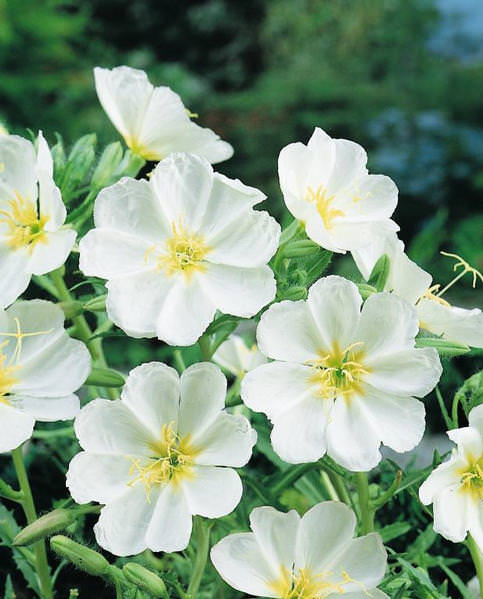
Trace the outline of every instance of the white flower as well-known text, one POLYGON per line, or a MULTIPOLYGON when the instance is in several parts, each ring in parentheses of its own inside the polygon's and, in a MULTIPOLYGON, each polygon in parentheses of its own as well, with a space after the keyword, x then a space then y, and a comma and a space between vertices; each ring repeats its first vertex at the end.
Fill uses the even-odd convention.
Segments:
POLYGON ((116 128, 124 138, 127 145, 132 151, 146 159, 159 161, 174 152, 190 152, 204 157, 211 163, 221 162, 231 157, 233 153, 232 146, 218 137, 211 129, 201 127, 191 121, 189 112, 184 106, 180 97, 168 87, 154 87, 149 81, 145 72, 124 65, 111 70, 97 67, 94 70, 96 90, 102 106, 116 128))
POLYGON ((11 451, 30 438, 36 420, 43 421, 54 421, 74 418, 79 409, 79 399, 73 394, 83 383, 90 372, 90 356, 85 346, 79 341, 70 338, 64 329, 64 316, 62 310, 53 303, 41 300, 17 302, 6 310, 0 310, 0 452, 11 451))
POLYGON ((0 307, 5 307, 14 301, 27 287, 33 274, 39 275, 52 271, 64 263, 73 246, 76 234, 73 230, 62 227, 66 217, 66 210, 61 198, 60 192, 53 180, 53 166, 49 147, 39 131, 37 155, 32 142, 15 135, 0 135, 0 142, 0 307))
POLYGON ((453 306, 436 294, 439 289, 439 285, 432 285, 432 276, 410 260, 404 252, 404 244, 394 235, 383 237, 376 237, 371 244, 352 252, 355 262, 363 277, 367 280, 373 268, 380 256, 386 254, 390 260, 390 269, 388 278, 385 286, 385 290, 392 292, 416 305, 420 327, 446 340, 465 344, 475 347, 483 348, 483 313, 478 307, 471 310, 453 306))
POLYGON ((303 222, 308 236, 322 247, 335 252, 345 253, 368 243, 376 233, 395 231, 399 228, 390 218, 396 207, 398 191, 393 181, 384 175, 369 175, 366 166, 367 156, 363 148, 354 142, 342 139, 331 139, 321 128, 316 128, 307 145, 299 142, 290 144, 281 150, 278 163, 280 183, 286 205, 293 216, 303 222))
POLYGON ((112 401, 97 399, 87 404, 76 418, 75 430, 83 451, 72 460, 67 476, 67 484, 73 499, 79 503, 94 501, 104 504, 95 532, 98 544, 115 555, 133 555, 149 548, 155 551, 177 551, 188 546, 192 525, 192 515, 218 518, 231 512, 241 499, 242 491, 240 476, 231 468, 244 466, 249 460, 256 437, 246 417, 231 415, 223 411, 226 391, 226 379, 217 366, 209 363, 199 363, 190 367, 179 377, 175 370, 161 363, 154 362, 141 365, 130 372, 120 400, 112 401))
POLYGON ((110 319, 133 337, 158 337, 172 345, 191 345, 197 340, 212 320, 217 309, 228 314, 251 317, 274 298, 276 287, 273 274, 267 263, 278 247, 280 227, 268 213, 253 210, 253 206, 266 198, 260 191, 214 172, 205 159, 190 154, 174 154, 158 164, 148 182, 125 178, 100 193, 95 203, 94 218, 97 228, 89 232, 80 243, 80 268, 87 275, 99 276, 108 279, 107 309, 110 319))
POLYGON ((449 459, 438 466, 429 476, 419 489, 419 498, 425 506, 433 502, 434 530, 447 539, 456 543, 464 540, 468 532, 472 535, 479 548, 483 552, 483 404, 471 409, 469 416, 469 426, 462 428, 447 431, 449 438, 458 445, 449 459))
POLYGON ((274 449, 283 460, 292 463, 316 461, 326 453, 351 471, 366 471, 376 466, 381 458, 379 447, 381 442, 399 452, 409 451, 418 444, 425 429, 424 404, 413 397, 423 397, 433 389, 441 374, 441 366, 437 352, 433 348, 415 349, 415 338, 418 328, 416 312, 409 303, 388 293, 374 294, 361 306, 362 300, 355 284, 337 275, 320 279, 310 288, 307 301, 284 301, 273 305, 262 315, 257 332, 258 345, 262 353, 275 360, 248 373, 242 381, 241 398, 252 410, 264 412, 274 424, 271 438, 274 449))
POLYGON ((249 348, 242 337, 233 333, 226 341, 222 343, 212 357, 213 361, 232 374, 237 377, 242 377, 247 372, 268 361, 260 351, 255 343, 249 348))
POLYGON ((386 594, 375 588, 384 577, 388 555, 377 532, 354 539, 356 520, 353 512, 343 503, 328 501, 313 506, 302 518, 293 510, 287 513, 279 512, 271 507, 254 508, 250 516, 250 524, 253 532, 232 534, 219 541, 211 550, 211 559, 220 576, 232 587, 251 596, 285 599, 316 599, 333 598, 344 595, 351 599, 388 599, 386 594))
POLYGON ((477 576, 475 576, 468 582, 467 587, 468 590, 471 596, 475 599, 480 599, 481 595, 480 594, 480 587, 479 582, 477 576))

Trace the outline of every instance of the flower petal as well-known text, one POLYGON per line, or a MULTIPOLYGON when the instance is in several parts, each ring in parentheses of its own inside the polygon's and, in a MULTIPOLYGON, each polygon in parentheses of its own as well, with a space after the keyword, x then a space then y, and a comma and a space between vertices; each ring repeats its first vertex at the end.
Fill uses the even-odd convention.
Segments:
POLYGON ((128 484, 133 477, 130 473, 132 463, 127 457, 118 455, 106 455, 83 452, 79 452, 70 462, 67 474, 67 486, 71 495, 76 502, 81 504, 95 501, 103 504, 107 504, 122 496, 129 489, 128 484))
POLYGON ((6 307, 16 300, 28 287, 31 277, 28 267, 30 258, 28 252, 21 250, 17 251, 13 251, 4 240, 0 240, 0 307, 6 307))
POLYGON ((186 498, 180 488, 176 488, 171 484, 167 484, 161 491, 155 507, 153 515, 146 534, 146 543, 148 548, 155 552, 161 551, 170 552, 181 551, 187 547, 190 539, 192 527, 192 518, 186 498))
POLYGON ((286 300, 272 305, 263 313, 257 328, 257 341, 261 352, 272 359, 303 363, 315 360, 320 358, 320 351, 325 345, 318 332, 314 319, 306 302, 302 301, 290 301, 286 300))
POLYGON ((178 420, 180 386, 178 373, 172 368, 162 363, 156 362, 142 364, 130 371, 121 395, 123 404, 131 410, 135 417, 149 429, 154 436, 158 436, 163 426, 173 423, 176 431, 178 420))
POLYGON ((46 233, 46 239, 45 243, 39 243, 34 247, 29 265, 29 268, 33 274, 38 275, 44 274, 56 269, 63 265, 67 259, 74 245, 76 237, 76 232, 71 229, 64 229, 46 233))
POLYGON ((367 155, 363 147, 353 141, 342 139, 334 139, 335 153, 334 165, 327 183, 329 193, 337 193, 350 185, 354 181, 367 174, 366 163, 367 165, 367 155))
POLYGON ((307 568, 313 572, 320 573, 328 570, 334 559, 351 542, 355 531, 356 519, 354 513, 343 503, 332 501, 326 501, 316 505, 306 512, 301 521, 298 532, 296 546, 296 568, 307 568))
POLYGON ((214 421, 224 407, 226 394, 227 382, 225 377, 218 366, 208 362, 201 362, 188 367, 181 376, 180 383, 180 390, 181 396, 179 414, 179 424, 178 431, 181 436, 189 435, 193 438, 203 433, 214 421))
POLYGON ((0 187, 5 187, 11 191, 12 194, 15 189, 23 198, 29 198, 35 201, 37 197, 36 180, 36 157, 33 144, 29 141, 17 135, 2 135, 0 138, 0 163, 2 167, 0 174, 0 187))
POLYGON ((434 530, 447 539, 456 543, 461 542, 465 539, 468 528, 468 494, 460 492, 460 485, 459 483, 445 489, 435 497, 433 503, 434 525, 434 530))
POLYGON ((347 217, 350 222, 356 222, 360 223, 388 218, 392 215, 396 207, 398 199, 398 190, 394 182, 389 177, 382 175, 365 175, 356 181, 354 186, 353 186, 342 194, 348 197, 343 207, 347 217))
POLYGON ((25 441, 31 437, 35 423, 35 419, 30 415, 22 412, 10 406, 0 402, 0 453, 8 452, 18 447, 25 441))
POLYGON ((242 496, 242 482, 236 471, 230 468, 224 468, 205 466, 194 466, 193 471, 193 476, 182 482, 182 489, 186 499, 190 513, 194 515, 199 515, 210 518, 220 518, 232 512, 238 504, 242 496))
POLYGON ((331 350, 335 344, 342 350, 346 348, 353 341, 354 331, 359 321, 360 307, 362 303, 362 299, 355 284, 340 276, 332 275, 319 280, 310 288, 307 301, 308 306, 317 325, 319 334, 324 343, 324 349, 331 350))
POLYGON ((458 464, 455 458, 451 458, 451 459, 437 466, 423 483, 419 489, 419 498, 424 505, 429 505, 434 501, 435 497, 442 493, 446 489, 460 482, 460 477, 456 472, 458 464))
POLYGON ((68 420, 72 419, 78 414, 80 407, 79 398, 73 394, 60 397, 33 397, 17 395, 12 396, 8 399, 13 407, 33 417, 36 421, 51 422, 61 420, 68 420))
POLYGON ((470 310, 457 307, 442 305, 434 301, 428 300, 423 298, 417 305, 417 310, 420 321, 420 326, 436 335, 448 340, 469 345, 473 347, 483 348, 483 313, 480 309, 476 308, 470 310))

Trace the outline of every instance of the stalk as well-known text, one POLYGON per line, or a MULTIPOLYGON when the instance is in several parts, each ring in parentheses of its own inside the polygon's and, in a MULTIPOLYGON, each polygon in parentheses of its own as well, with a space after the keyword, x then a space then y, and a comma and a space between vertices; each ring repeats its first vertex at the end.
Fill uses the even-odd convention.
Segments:
POLYGON ((358 495, 361 520, 361 532, 363 535, 374 531, 374 511, 371 509, 369 499, 369 489, 367 473, 363 472, 357 472, 355 475, 355 479, 358 495))
POLYGON ((190 599, 196 599, 198 591, 204 572, 207 563, 209 547, 210 527, 206 525, 200 517, 195 517, 195 534, 197 542, 195 560, 190 582, 187 590, 187 594, 190 599))
POLYGON ((468 537, 466 541, 466 545, 468 549, 475 567, 477 577, 479 582, 480 592, 480 599, 483 599, 483 557, 474 540, 472 536, 468 534, 468 537))

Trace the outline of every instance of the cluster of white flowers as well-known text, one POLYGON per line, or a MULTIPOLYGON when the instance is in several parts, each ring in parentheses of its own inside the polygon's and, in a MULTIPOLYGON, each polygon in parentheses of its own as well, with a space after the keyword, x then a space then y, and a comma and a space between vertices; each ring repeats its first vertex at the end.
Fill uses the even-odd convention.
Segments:
MULTIPOLYGON (((62 309, 47 301, 16 301, 34 276, 49 273, 64 264, 75 243, 76 231, 65 225, 66 209, 54 180, 52 157, 41 132, 36 145, 15 135, 0 135, 0 307, 0 352, 0 452, 12 451, 31 436, 35 420, 75 419, 75 433, 83 450, 70 463, 66 483, 75 502, 103 504, 95 532, 98 544, 117 556, 133 555, 145 551, 180 551, 189 544, 193 515, 216 519, 233 511, 243 495, 238 469, 249 461, 256 438, 248 409, 265 413, 273 424, 271 443, 281 459, 292 464, 318 461, 325 454, 352 473, 371 470, 381 461, 381 443, 401 453, 416 447, 426 429, 423 399, 437 385, 442 369, 437 350, 415 347, 420 328, 441 339, 483 348, 483 314, 448 305, 428 274, 408 258, 391 217, 397 205, 398 188, 388 176, 368 174, 366 152, 355 142, 332 138, 317 127, 307 145, 297 142, 284 147, 279 156, 280 184, 288 211, 302 223, 308 237, 326 251, 351 254, 366 281, 380 257, 386 255, 390 262, 384 289, 363 300, 356 284, 340 276, 322 277, 309 288, 307 300, 276 302, 276 279, 269 263, 280 245, 280 225, 267 213, 253 208, 266 198, 260 191, 213 171, 211 164, 230 158, 233 149, 212 131, 194 124, 178 95, 166 87, 153 87, 143 72, 122 66, 112 70, 95 68, 95 83, 100 102, 132 152, 157 163, 147 179, 125 177, 98 193, 94 208, 94 227, 79 241, 80 269, 86 275, 107 280, 107 317, 130 337, 155 337, 171 345, 188 346, 196 343, 219 313, 249 319, 271 304, 258 320, 257 344, 250 348, 234 334, 218 348, 212 359, 239 381, 247 417, 225 410, 227 382, 219 367, 203 361, 178 374, 172 367, 154 361, 131 370, 119 400, 93 399, 80 410, 75 392, 85 381, 92 365, 85 345, 66 334, 62 309)), ((344 503, 326 502, 314 506, 302 518, 294 511, 283 514, 268 506, 254 509, 250 518, 252 532, 229 535, 212 548, 211 559, 222 578, 236 589, 255 596, 301 599, 387 597, 376 588, 385 575, 386 553, 376 532, 354 540, 356 516, 344 503)), ((483 411, 476 407, 469 416, 470 426, 447 433, 458 446, 449 461, 439 465, 420 489, 421 502, 434 504, 435 530, 454 542, 462 542, 468 530, 483 551, 483 411)))

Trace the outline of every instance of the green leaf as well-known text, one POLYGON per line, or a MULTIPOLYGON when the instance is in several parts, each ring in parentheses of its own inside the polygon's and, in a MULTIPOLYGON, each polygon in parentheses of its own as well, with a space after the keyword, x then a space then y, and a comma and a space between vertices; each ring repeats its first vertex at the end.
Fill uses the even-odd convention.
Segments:
POLYGON ((369 277, 367 283, 371 286, 375 287, 379 293, 383 291, 389 274, 390 268, 390 260, 387 254, 383 254, 377 261, 372 270, 369 277))
POLYGON ((460 577, 449 568, 443 563, 440 563, 440 567, 445 573, 453 584, 458 590, 461 593, 462 599, 474 599, 473 595, 468 589, 467 585, 462 581, 460 577))
POLYGON ((16 596, 13 587, 12 581, 10 575, 7 575, 5 586, 4 599, 16 599, 16 596))
POLYGON ((433 524, 431 521, 426 528, 409 547, 407 551, 409 556, 414 556, 420 553, 426 552, 433 544, 437 540, 437 535, 433 528, 433 524))
POLYGON ((407 522, 396 522, 391 524, 384 526, 379 532, 381 536, 384 543, 386 543, 407 533, 413 527, 407 522))
POLYGON ((429 337, 425 336, 423 337, 417 337, 415 340, 417 348, 431 347, 436 349, 440 355, 440 356, 449 358, 465 354, 469 352, 472 349, 467 345, 435 337, 429 337))
POLYGON ((455 401, 462 404, 462 405, 467 416, 472 409, 483 402, 483 370, 476 373, 466 380, 455 395, 455 401))

